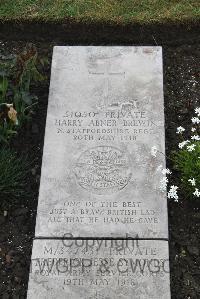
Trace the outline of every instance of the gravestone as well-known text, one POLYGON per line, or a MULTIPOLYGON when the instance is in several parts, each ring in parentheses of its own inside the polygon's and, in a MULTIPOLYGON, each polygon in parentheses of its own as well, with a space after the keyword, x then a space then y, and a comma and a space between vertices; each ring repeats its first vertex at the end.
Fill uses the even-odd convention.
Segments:
POLYGON ((162 51, 160 47, 55 47, 53 56, 49 102, 48 108, 38 209, 36 229, 36 237, 60 237, 67 233, 77 237, 120 237, 124 238, 126 234, 133 237, 148 238, 168 238, 167 210, 165 194, 159 188, 161 176, 157 169, 160 164, 165 165, 165 158, 163 154, 165 150, 163 99, 162 66, 162 51), (155 145, 160 152, 156 158, 151 155, 151 149, 155 145))
POLYGON ((154 240, 90 240, 87 239, 83 240, 35 240, 34 243, 29 285, 28 299, 53 299, 57 298, 62 299, 66 298, 77 299, 170 299, 169 271, 168 250, 168 241, 154 240))
POLYGON ((159 170, 160 166, 165 167, 165 147, 162 56, 162 47, 102 47, 69 46, 65 47, 54 47, 43 157, 37 217, 28 292, 28 299, 40 298, 105 299, 139 298, 140 299, 170 299, 168 249, 168 229, 166 193, 160 185, 163 175, 159 170), (156 148, 156 155, 151 154, 152 147, 156 148))

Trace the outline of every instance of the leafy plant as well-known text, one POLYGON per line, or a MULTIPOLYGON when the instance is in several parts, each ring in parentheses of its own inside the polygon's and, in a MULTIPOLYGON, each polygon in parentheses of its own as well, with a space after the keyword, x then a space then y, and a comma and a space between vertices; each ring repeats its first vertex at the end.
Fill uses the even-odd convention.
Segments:
MULTIPOLYGON (((169 159, 173 162, 173 168, 176 172, 176 177, 175 181, 178 181, 178 186, 174 185, 168 186, 169 180, 169 176, 173 173, 167 168, 163 168, 163 165, 161 165, 156 169, 161 176, 159 183, 159 189, 162 193, 168 191, 167 194, 168 198, 174 199, 174 201, 178 202, 179 196, 179 190, 181 190, 187 198, 200 198, 200 107, 195 109, 195 117, 192 117, 191 122, 192 120, 191 134, 186 135, 191 135, 189 139, 185 140, 183 134, 186 130, 181 126, 177 128, 177 134, 179 134, 181 141, 178 145, 178 150, 172 151, 169 159)), ((157 156, 157 154, 164 154, 159 152, 156 146, 151 147, 151 154, 155 159, 157 156)))
POLYGON ((186 149, 180 149, 179 151, 175 152, 174 153, 173 157, 174 165, 174 169, 178 171, 180 175, 181 179, 181 189, 185 191, 185 192, 189 197, 193 196, 196 189, 200 190, 200 141, 195 142, 190 145, 195 145, 195 150, 193 151, 189 151, 186 149))
POLYGON ((4 123, 0 125, 0 144, 3 143, 1 144, 5 143, 3 144, 8 144, 10 139, 11 139, 12 136, 17 134, 17 131, 16 131, 12 122, 4 122, 4 123))
POLYGON ((47 61, 44 59, 39 59, 37 51, 33 44, 28 44, 26 48, 19 55, 13 56, 1 56, 0 59, 0 143, 8 142, 12 135, 17 133, 17 131, 26 121, 30 119, 31 115, 32 109, 37 103, 37 97, 31 93, 31 89, 32 85, 45 80, 45 76, 42 75, 40 70, 44 65, 47 61))
POLYGON ((200 198, 200 117, 200 108, 196 108, 195 111, 196 116, 191 118, 192 124, 191 133, 190 139, 184 140, 183 132, 185 132, 185 128, 181 127, 181 126, 177 128, 177 132, 181 137, 182 141, 178 144, 179 149, 172 152, 172 159, 174 163, 174 169, 179 172, 180 178, 180 183, 181 189, 185 194, 188 198, 196 197, 200 198))
POLYGON ((14 152, 8 148, 4 148, 0 149, 0 196, 1 200, 4 200, 9 201, 10 199, 17 198, 25 194, 26 190, 25 191, 25 186, 27 183, 27 174, 29 170, 30 166, 26 158, 20 157, 14 152))

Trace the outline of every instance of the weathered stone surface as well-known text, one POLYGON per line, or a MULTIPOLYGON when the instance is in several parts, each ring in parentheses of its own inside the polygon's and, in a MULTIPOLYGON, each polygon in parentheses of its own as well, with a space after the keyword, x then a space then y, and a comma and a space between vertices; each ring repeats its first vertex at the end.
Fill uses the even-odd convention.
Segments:
POLYGON ((160 164, 165 165, 165 158, 163 154, 165 150, 163 99, 162 48, 158 47, 55 47, 53 57, 49 101, 47 117, 41 181, 36 229, 36 236, 62 236, 70 232, 75 237, 116 237, 137 236, 143 238, 168 238, 166 195, 158 189, 162 175, 157 169, 160 164), (156 158, 150 154, 152 146, 156 146, 159 152, 156 158))
POLYGON ((127 298, 142 299, 170 299, 169 267, 168 258, 168 242, 159 240, 87 240, 38 240, 34 241, 28 294, 27 299, 52 299, 59 298, 82 299, 123 299, 127 298))

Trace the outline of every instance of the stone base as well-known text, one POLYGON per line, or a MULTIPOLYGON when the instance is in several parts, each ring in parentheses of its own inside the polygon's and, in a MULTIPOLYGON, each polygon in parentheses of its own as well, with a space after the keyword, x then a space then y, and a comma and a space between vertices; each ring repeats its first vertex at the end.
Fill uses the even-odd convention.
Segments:
POLYGON ((168 248, 168 242, 160 240, 101 240, 103 239, 89 240, 85 239, 81 240, 70 239, 66 240, 53 240, 35 239, 33 247, 27 299, 62 299, 66 298, 75 299, 152 299, 170 299, 169 261, 168 248))

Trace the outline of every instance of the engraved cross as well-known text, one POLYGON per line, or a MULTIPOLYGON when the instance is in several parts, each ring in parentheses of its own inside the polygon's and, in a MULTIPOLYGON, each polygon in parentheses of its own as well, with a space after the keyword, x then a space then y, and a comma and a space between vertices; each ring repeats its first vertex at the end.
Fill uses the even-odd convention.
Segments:
POLYGON ((125 77, 125 72, 121 72, 113 71, 111 69, 110 61, 105 63, 104 64, 104 70, 102 71, 89 71, 89 74, 102 76, 103 80, 104 80, 104 84, 103 93, 102 106, 107 107, 109 104, 109 96, 110 82, 111 77, 116 76, 121 76, 125 77))

